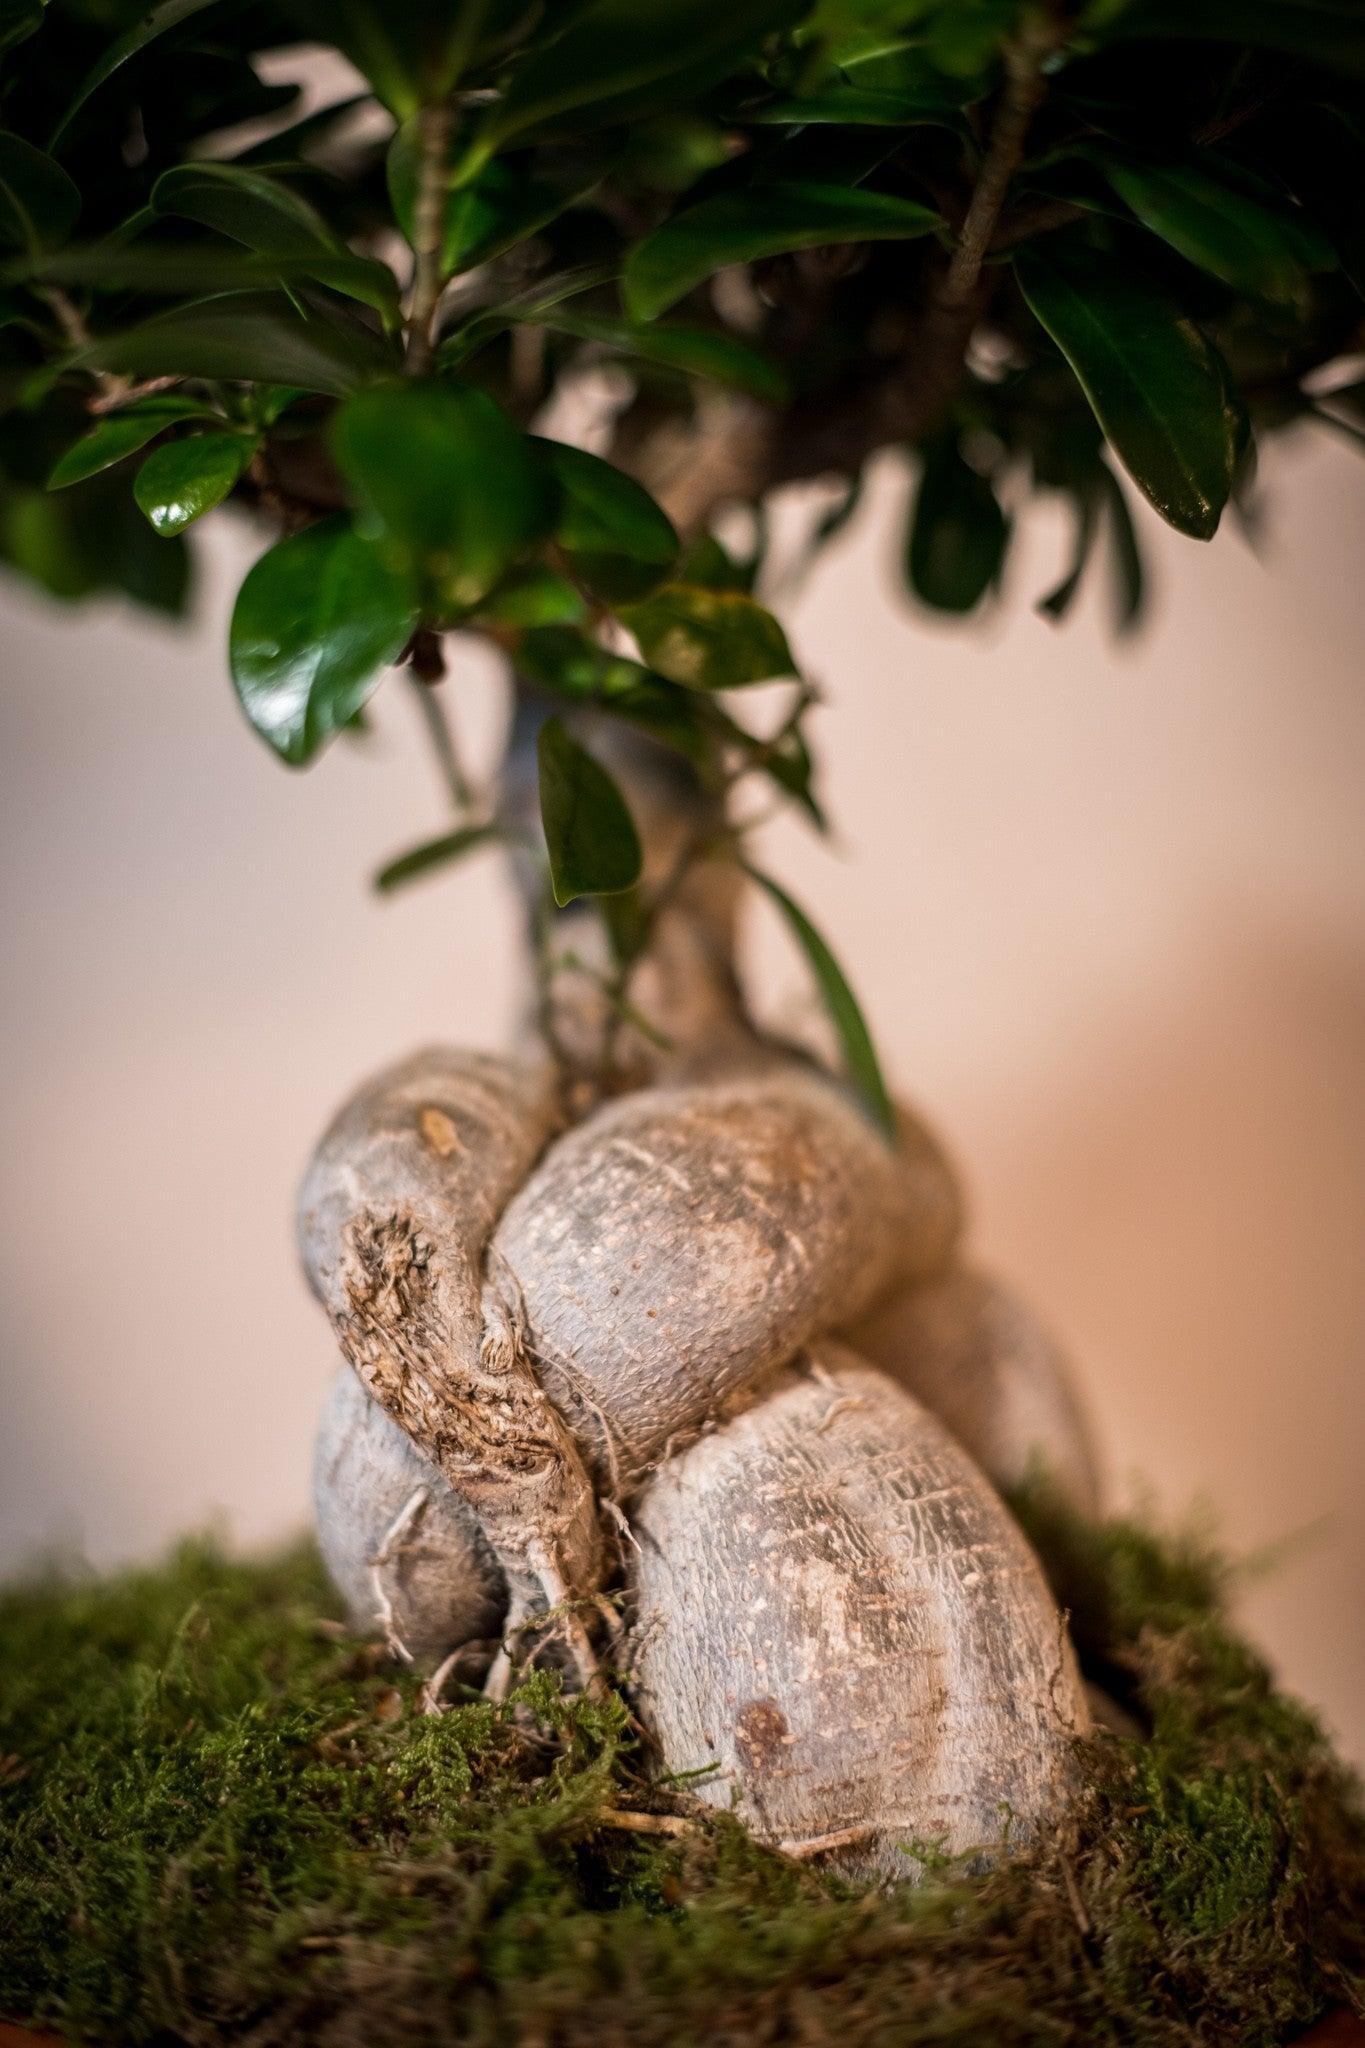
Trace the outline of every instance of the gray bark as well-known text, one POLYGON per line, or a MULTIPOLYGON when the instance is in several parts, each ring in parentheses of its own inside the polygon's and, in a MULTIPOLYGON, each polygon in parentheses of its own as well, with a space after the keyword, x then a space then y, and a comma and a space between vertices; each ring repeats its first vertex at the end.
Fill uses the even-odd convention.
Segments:
POLYGON ((340 1367, 324 1404, 315 1446, 313 1488, 319 1544, 328 1572, 346 1604, 349 1620, 359 1633, 389 1632, 418 1665, 435 1664, 455 1647, 500 1636, 508 1599, 507 1584, 473 1511, 363 1388, 351 1367, 340 1367))
POLYGON ((869 1307, 898 1282, 942 1271, 954 1245, 960 1215, 953 1176, 927 1131, 907 1123, 899 1152, 891 1148, 837 1084, 787 1055, 770 1052, 712 1080, 660 1085, 606 1104, 555 1142, 509 1205, 492 1238, 493 1278, 523 1322, 540 1381, 572 1428, 598 1486, 618 1495, 666 1448, 720 1414, 835 1321, 869 1307))
POLYGON ((1092 1436, 1068 1359, 1032 1311, 1008 1285, 971 1267, 962 1265, 927 1285, 903 1289, 845 1332, 850 1346, 889 1375, 939 1417, 997 1487, 1008 1493, 1041 1475, 1080 1513, 1092 1516, 1099 1511, 1100 1484, 1092 1436))
POLYGON ((572 1438, 540 1389, 515 1320, 484 1286, 484 1251, 502 1205, 525 1176, 558 1120, 557 1092, 547 1066, 432 1048, 379 1075, 346 1104, 317 1148, 300 1193, 299 1226, 305 1269, 361 1382, 475 1512, 509 1580, 513 1621, 596 1586, 602 1565, 596 1503, 572 1438))
POLYGON ((670 1772, 718 1769, 692 1788, 770 1842, 804 1845, 831 1836, 831 1864, 855 1876, 904 1877, 915 1871, 914 1844, 936 1843, 951 1854, 988 1853, 1046 1826, 1065 1802, 1074 1779, 1073 1739, 1089 1722, 1066 1630, 1025 1539, 973 1463, 925 1408, 847 1351, 825 1344, 754 1406, 670 1460, 650 1481, 635 1509, 636 1695, 670 1772))

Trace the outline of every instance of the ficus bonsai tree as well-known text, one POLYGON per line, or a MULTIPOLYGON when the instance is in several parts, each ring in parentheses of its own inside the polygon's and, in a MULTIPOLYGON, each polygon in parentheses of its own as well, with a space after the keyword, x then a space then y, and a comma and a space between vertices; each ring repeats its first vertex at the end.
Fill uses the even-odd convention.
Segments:
POLYGON ((190 526, 225 502, 256 522, 263 544, 233 607, 228 665, 248 726, 294 770, 354 731, 392 670, 420 704, 452 802, 449 830, 388 860, 376 882, 389 891, 491 845, 512 859, 525 903, 526 1011, 507 1052, 421 1051, 363 1085, 322 1138, 299 1205, 304 1264, 345 1354, 319 1437, 317 1493, 324 1554, 356 1613, 427 1669, 432 1710, 457 1671, 501 1698, 517 1666, 540 1659, 589 1690, 619 1678, 668 1771, 718 1770, 701 1791, 792 1851, 894 1876, 915 1841, 970 1851, 1039 1828, 1065 1802, 1089 1709, 1058 1609, 1002 1498, 1036 1462, 1083 1512, 1097 1500, 1091 1449, 1062 1361, 1013 1292, 962 1263, 958 1188, 934 1137, 892 1099, 836 954, 750 848, 771 799, 826 825, 805 724, 815 695, 764 592, 769 499, 788 484, 824 481, 797 569, 840 531, 879 452, 906 457, 905 578, 915 604, 962 617, 998 600, 1013 531, 1039 495, 1070 506, 1072 558, 1038 608, 1062 621, 1098 553, 1107 556, 1116 631, 1139 624, 1145 590, 1131 492, 1192 540, 1211 541, 1227 508, 1252 518, 1258 436, 1302 419, 1363 439, 1365 13, 1336 0, 469 0, 166 0, 148 16, 107 0, 4 0, 0 21, 0 236, 4 241, 0 539, 8 566, 68 600, 116 588, 168 612, 187 604, 190 526), (754 1025, 735 968, 736 922, 756 889, 783 913, 831 1013, 842 1072, 754 1025), (459 671, 471 636, 498 650, 510 681, 507 757, 487 784, 463 766, 459 671))

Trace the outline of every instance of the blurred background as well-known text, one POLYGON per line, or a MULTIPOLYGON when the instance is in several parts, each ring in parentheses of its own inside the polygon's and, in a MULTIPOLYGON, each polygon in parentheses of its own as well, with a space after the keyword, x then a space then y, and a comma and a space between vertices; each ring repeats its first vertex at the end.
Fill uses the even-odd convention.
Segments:
MULTIPOLYGON (((1030 608, 1061 571, 1068 534, 1035 510, 996 618, 968 631, 908 611, 896 574, 904 483, 888 460, 856 521, 789 613, 797 651, 830 694, 818 727, 836 847, 785 824, 771 832, 767 858, 834 940, 875 1026, 892 1079, 943 1131, 967 1175, 979 1251, 1022 1284, 1071 1345, 1095 1417, 1116 1502, 1148 1496, 1171 1515, 1203 1502, 1248 1569, 1241 1610, 1280 1670, 1365 1761, 1365 1089, 1365 608, 1358 458, 1318 432, 1271 445, 1260 561, 1232 529, 1208 549, 1144 522, 1158 594, 1146 634, 1116 648, 1096 587, 1059 630, 1030 608)), ((445 873, 386 903, 367 889, 375 865, 444 823, 440 791, 403 691, 383 692, 373 736, 291 776, 244 727, 225 678, 225 617, 235 580, 260 543, 240 521, 211 521, 193 632, 180 634, 115 607, 65 612, 9 585, 0 590, 0 923, 5 993, 0 1089, 0 1570, 57 1546, 103 1562, 152 1554, 177 1533, 219 1517, 241 1544, 261 1544, 304 1523, 313 1415, 334 1360, 330 1336, 295 1270, 290 1211, 297 1174, 329 1112, 365 1071, 432 1037, 496 1045, 513 1004, 515 921, 492 862, 445 873)), ((748 961, 761 1006, 790 1025, 809 1003, 801 970, 777 930, 756 914, 748 961)), ((449 702, 486 754, 496 745, 500 691, 484 667, 456 662, 449 702)))

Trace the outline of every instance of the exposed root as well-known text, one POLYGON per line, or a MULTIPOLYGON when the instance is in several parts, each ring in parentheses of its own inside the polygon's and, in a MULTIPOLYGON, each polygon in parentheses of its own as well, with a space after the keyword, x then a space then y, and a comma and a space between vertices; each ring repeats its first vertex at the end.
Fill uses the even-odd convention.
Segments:
POLYGON ((596 1817, 599 1824, 618 1831, 676 1837, 697 1836, 701 1831, 699 1824, 682 1816, 656 1814, 623 1809, 611 1809, 603 1808, 596 1817))
POLYGON ((804 1862, 843 1848, 857 1846, 875 1838, 879 1828, 872 1824, 859 1824, 805 1839, 783 1841, 777 1845, 780 1853, 795 1861, 804 1862))
POLYGON ((370 1573, 377 1611, 388 1650, 400 1661, 410 1665, 415 1660, 398 1632, 392 1601, 384 1584, 383 1571, 402 1550, 401 1540, 416 1521, 428 1503, 428 1488, 421 1486, 414 1490, 386 1531, 379 1547, 370 1561, 370 1573))
POLYGON ((445 1685, 464 1652, 462 1647, 450 1652, 424 1682, 418 1696, 418 1712, 429 1717, 445 1711, 442 1695, 445 1685))

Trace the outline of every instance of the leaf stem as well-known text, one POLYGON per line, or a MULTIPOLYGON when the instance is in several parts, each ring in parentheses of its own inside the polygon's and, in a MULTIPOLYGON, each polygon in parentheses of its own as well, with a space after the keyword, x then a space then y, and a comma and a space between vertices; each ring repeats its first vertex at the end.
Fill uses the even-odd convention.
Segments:
POLYGON ((424 106, 417 115, 420 150, 413 233, 415 257, 412 291, 407 320, 406 367, 410 374, 421 375, 429 369, 434 351, 436 318, 444 281, 442 260, 449 147, 455 113, 447 101, 424 106))
POLYGON ((426 727, 431 747, 457 817, 463 818, 474 805, 475 792, 462 764, 452 728, 434 686, 409 669, 409 679, 426 727))

